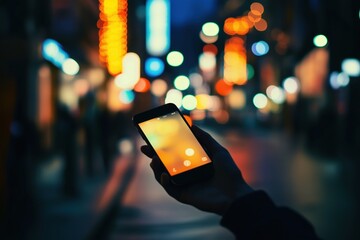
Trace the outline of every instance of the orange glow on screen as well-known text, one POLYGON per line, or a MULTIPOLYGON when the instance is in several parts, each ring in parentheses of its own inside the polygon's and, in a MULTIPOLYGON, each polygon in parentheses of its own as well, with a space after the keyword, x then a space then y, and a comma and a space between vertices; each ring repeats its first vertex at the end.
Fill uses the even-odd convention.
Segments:
POLYGON ((173 112, 173 113, 148 120, 139 124, 140 127, 146 136, 159 157, 162 161, 170 174, 173 176, 178 174, 209 163, 210 159, 195 137, 178 112, 173 112))

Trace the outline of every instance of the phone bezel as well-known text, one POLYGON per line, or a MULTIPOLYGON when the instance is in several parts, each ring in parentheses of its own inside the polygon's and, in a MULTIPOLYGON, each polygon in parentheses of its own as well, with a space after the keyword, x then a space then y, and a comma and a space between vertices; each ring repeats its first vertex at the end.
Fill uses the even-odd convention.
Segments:
MULTIPOLYGON (((163 116, 172 112, 177 111, 180 115, 185 123, 188 127, 190 131, 194 136, 196 138, 189 124, 186 120, 181 112, 175 104, 171 103, 166 104, 162 105, 137 114, 133 116, 133 122, 138 131, 144 140, 153 150, 155 153, 155 150, 141 129, 139 123, 158 117, 163 116)), ((164 166, 164 168, 170 176, 172 182, 177 185, 182 185, 208 178, 212 175, 214 170, 213 167, 213 162, 206 148, 198 141, 201 146, 210 158, 210 162, 201 166, 188 170, 188 171, 171 176, 166 167, 164 166)), ((162 159, 160 159, 163 165, 162 159)))

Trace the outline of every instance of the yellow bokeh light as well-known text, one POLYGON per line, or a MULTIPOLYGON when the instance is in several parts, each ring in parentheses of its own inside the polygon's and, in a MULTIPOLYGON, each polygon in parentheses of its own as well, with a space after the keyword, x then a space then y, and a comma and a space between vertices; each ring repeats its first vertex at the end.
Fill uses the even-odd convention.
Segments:
POLYGON ((99 59, 107 68, 109 73, 114 76, 120 74, 122 71, 122 59, 127 52, 127 9, 128 7, 127 0, 100 0, 99 5, 100 12, 99 17, 100 18, 97 24, 99 28, 99 59))
POLYGON ((234 109, 240 109, 244 108, 246 103, 246 98, 245 93, 243 90, 237 89, 239 90, 235 90, 230 93, 227 100, 228 100, 229 106, 234 109))
POLYGON ((211 104, 211 99, 209 95, 205 94, 198 94, 197 96, 196 94, 197 103, 197 107, 195 107, 199 110, 204 110, 209 109, 209 108, 211 104))

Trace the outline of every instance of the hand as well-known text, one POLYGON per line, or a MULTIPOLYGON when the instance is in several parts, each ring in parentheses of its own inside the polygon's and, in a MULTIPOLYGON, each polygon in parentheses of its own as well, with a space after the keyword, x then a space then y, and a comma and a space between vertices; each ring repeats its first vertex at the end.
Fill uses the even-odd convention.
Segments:
POLYGON ((145 145, 141 147, 141 151, 152 160, 150 165, 154 173, 156 179, 170 196, 183 203, 191 205, 201 210, 218 214, 223 215, 230 205, 235 199, 243 196, 253 191, 249 185, 244 180, 239 169, 237 167, 228 151, 212 138, 209 134, 194 125, 192 129, 199 142, 207 149, 210 157, 213 161, 214 167, 214 175, 209 179, 188 185, 182 186, 175 185, 170 181, 170 177, 166 171, 163 165, 158 157, 149 146, 145 145))

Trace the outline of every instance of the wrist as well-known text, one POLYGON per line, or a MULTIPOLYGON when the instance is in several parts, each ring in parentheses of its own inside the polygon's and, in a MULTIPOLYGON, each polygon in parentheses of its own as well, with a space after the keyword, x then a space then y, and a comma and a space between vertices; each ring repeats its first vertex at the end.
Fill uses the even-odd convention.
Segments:
POLYGON ((227 199, 223 205, 223 206, 219 214, 222 216, 226 213, 232 204, 238 199, 246 196, 254 192, 254 191, 249 185, 245 184, 238 189, 235 194, 227 199))

